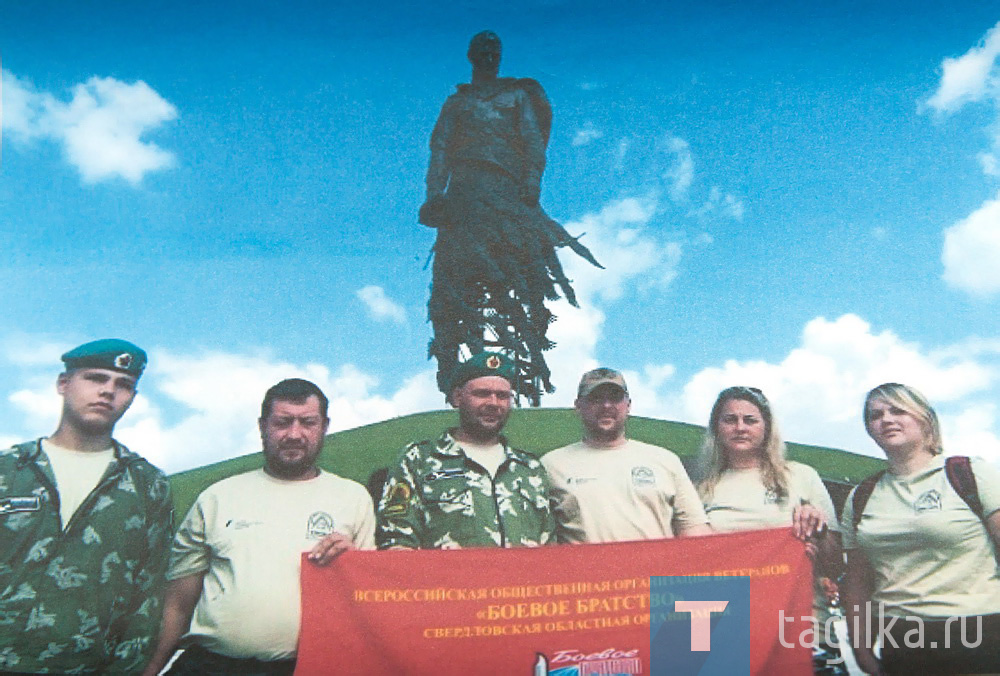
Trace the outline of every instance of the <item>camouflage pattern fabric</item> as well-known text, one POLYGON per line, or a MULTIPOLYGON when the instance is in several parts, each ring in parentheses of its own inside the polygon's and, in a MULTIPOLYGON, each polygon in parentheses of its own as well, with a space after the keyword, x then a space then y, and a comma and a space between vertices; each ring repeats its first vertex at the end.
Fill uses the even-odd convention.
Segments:
POLYGON ((398 465, 391 468, 378 509, 376 541, 380 550, 396 546, 416 549, 488 546, 510 547, 543 545, 554 541, 555 522, 549 507, 548 478, 540 462, 528 453, 512 448, 501 438, 506 457, 495 478, 467 456, 448 432, 435 442, 427 441, 411 444, 403 452, 398 465))
POLYGON ((164 575, 172 534, 173 510, 169 484, 164 474, 140 457, 115 442, 115 460, 63 530, 59 514, 59 496, 47 457, 36 440, 0 452, 0 671, 35 673, 135 673, 143 668, 151 654, 160 622, 164 575))

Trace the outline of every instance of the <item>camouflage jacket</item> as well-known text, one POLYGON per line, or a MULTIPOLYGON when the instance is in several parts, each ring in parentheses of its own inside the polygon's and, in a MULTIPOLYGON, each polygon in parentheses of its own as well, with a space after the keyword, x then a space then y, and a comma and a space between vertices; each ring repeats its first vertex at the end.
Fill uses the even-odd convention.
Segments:
POLYGON ((494 478, 482 467, 469 458, 447 431, 435 442, 427 441, 411 444, 403 452, 398 465, 390 469, 379 507, 376 537, 378 547, 436 548, 488 546, 510 547, 543 545, 554 541, 555 522, 549 506, 547 474, 539 461, 528 453, 512 448, 501 438, 506 457, 494 478))
POLYGON ((133 673, 141 671, 151 654, 160 622, 164 575, 172 534, 172 502, 167 477, 144 459, 115 442, 115 460, 63 530, 59 510, 59 496, 48 459, 37 440, 0 452, 0 671, 44 673, 133 673))

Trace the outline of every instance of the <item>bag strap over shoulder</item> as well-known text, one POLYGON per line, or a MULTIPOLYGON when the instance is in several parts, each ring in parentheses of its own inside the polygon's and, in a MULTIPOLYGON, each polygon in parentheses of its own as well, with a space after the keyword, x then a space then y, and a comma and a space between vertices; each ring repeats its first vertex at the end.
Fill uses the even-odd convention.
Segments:
POLYGON ((982 521, 984 517, 984 509, 979 496, 977 485, 969 457, 963 456, 955 456, 947 458, 945 465, 946 474, 950 484, 969 507, 982 521))
POLYGON ((852 497, 853 517, 852 523, 855 533, 866 505, 876 485, 886 471, 884 469, 869 476, 858 485, 852 497))
MULTIPOLYGON (((981 521, 984 517, 984 510, 979 495, 975 477, 971 467, 970 459, 966 456, 953 456, 946 459, 945 464, 945 472, 950 485, 981 521)), ((852 498, 853 516, 853 526, 856 531, 866 505, 876 485, 887 470, 882 470, 864 479, 857 487, 852 498)))

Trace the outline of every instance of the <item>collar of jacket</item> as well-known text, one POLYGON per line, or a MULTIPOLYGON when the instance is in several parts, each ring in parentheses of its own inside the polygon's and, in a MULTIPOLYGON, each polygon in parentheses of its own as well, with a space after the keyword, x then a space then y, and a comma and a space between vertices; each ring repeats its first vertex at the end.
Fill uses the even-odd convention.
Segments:
MULTIPOLYGON (((16 464, 20 468, 36 461, 42 452, 41 444, 42 438, 17 444, 13 447, 18 459, 16 464)), ((116 470, 121 468, 139 459, 139 456, 112 438, 112 446, 114 450, 116 462, 116 470)))
MULTIPOLYGON (((464 456, 466 455, 459 442, 456 441, 453 435, 454 428, 445 432, 438 440, 435 445, 435 452, 441 455, 452 456, 464 456)), ((526 460, 510 446, 507 440, 503 435, 499 435, 499 442, 502 446, 507 457, 512 460, 528 466, 526 460)))

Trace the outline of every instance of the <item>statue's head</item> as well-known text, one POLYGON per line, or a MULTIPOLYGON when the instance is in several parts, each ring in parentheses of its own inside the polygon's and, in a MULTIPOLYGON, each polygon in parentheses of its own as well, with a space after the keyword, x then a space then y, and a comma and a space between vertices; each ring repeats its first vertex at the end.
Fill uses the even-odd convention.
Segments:
POLYGON ((487 30, 476 34, 472 38, 469 45, 467 56, 474 68, 494 73, 498 73, 501 56, 501 42, 496 33, 487 30))

